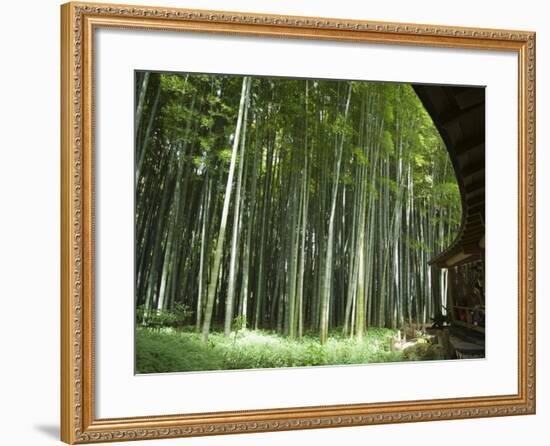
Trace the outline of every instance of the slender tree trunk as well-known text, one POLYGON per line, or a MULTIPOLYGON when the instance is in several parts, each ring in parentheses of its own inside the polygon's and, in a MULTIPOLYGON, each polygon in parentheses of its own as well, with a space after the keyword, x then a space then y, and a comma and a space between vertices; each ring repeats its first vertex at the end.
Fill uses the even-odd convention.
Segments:
POLYGON ((237 269, 237 258, 240 233, 241 207, 241 191, 243 172, 245 161, 246 132, 247 126, 248 104, 250 92, 250 80, 247 88, 244 110, 243 127, 240 147, 239 164, 237 179, 233 220, 233 229, 231 245, 231 253, 228 286, 228 293, 226 303, 226 309, 224 325, 224 332, 225 336, 229 336, 231 332, 231 326, 233 319, 237 269))
POLYGON ((216 291, 217 279, 219 274, 220 266, 224 243, 229 207, 231 196, 233 179, 237 154, 237 150, 239 145, 241 129, 248 88, 250 83, 249 78, 245 76, 243 79, 240 103, 234 138, 228 177, 225 192, 225 196, 220 225, 212 269, 211 277, 208 289, 207 300, 201 338, 205 342, 208 340, 216 291))
MULTIPOLYGON (((321 343, 325 343, 328 338, 329 315, 331 291, 334 235, 334 226, 336 202, 337 197, 343 148, 345 137, 342 133, 338 150, 332 194, 327 242, 327 248, 322 295, 322 305, 321 322, 320 337, 321 343)), ((350 104, 352 87, 350 82, 344 115, 344 122, 346 122, 350 104)))
POLYGON ((208 242, 206 233, 209 216, 210 199, 212 188, 212 180, 208 177, 207 184, 207 191, 204 198, 202 213, 201 245, 200 255, 199 278, 196 312, 196 332, 200 331, 202 320, 202 312, 204 289, 206 256, 208 242))
POLYGON ((305 94, 305 111, 306 115, 305 120, 304 143, 304 164, 302 176, 302 193, 301 200, 302 204, 301 219, 301 229, 300 233, 301 239, 300 254, 300 260, 298 276, 297 291, 298 313, 298 336, 303 337, 304 311, 304 282, 306 258, 305 246, 306 246, 308 211, 308 138, 308 82, 306 79, 305 94))
POLYGON ((147 90, 147 88, 150 76, 150 72, 146 71, 143 75, 136 108, 134 128, 135 130, 135 134, 137 135, 140 127, 143 111, 145 105, 145 101, 147 90))
POLYGON ((242 326, 243 330, 247 327, 248 309, 249 281, 250 267, 250 254, 253 228, 252 225, 255 217, 256 199, 256 195, 258 172, 258 161, 259 143, 260 139, 257 133, 255 142, 251 192, 248 208, 248 215, 246 241, 244 249, 243 268, 243 273, 241 297, 241 306, 242 326))
POLYGON ((149 115, 149 118, 145 134, 142 141, 139 145, 136 142, 136 146, 138 157, 135 173, 135 182, 137 186, 140 176, 140 175, 151 135, 153 125, 156 115, 158 107, 161 88, 160 81, 159 83, 153 104, 152 109, 149 115))

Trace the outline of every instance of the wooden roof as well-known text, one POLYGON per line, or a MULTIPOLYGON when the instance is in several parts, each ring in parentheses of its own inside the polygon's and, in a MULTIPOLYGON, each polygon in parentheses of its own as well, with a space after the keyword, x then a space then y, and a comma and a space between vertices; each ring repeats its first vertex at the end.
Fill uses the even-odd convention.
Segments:
POLYGON ((443 268, 469 262, 481 256, 484 250, 485 238, 485 87, 464 87, 429 85, 412 85, 415 91, 431 117, 447 148, 454 168, 460 191, 462 203, 462 222, 457 236, 451 245, 431 259, 430 263, 443 268))

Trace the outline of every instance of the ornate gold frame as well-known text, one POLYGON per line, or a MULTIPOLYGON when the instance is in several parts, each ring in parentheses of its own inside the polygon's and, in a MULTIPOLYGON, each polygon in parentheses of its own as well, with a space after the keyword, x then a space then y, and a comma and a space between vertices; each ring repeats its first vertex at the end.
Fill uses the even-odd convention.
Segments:
POLYGON ((61 9, 61 291, 61 439, 69 444, 252 432, 482 417, 535 414, 535 36, 532 32, 299 17, 83 3, 66 3, 61 9), (94 361, 93 218, 93 113, 94 101, 92 80, 93 66, 93 33, 99 27, 165 30, 187 32, 193 31, 258 36, 276 36, 290 38, 324 39, 508 51, 516 52, 519 63, 519 138, 518 143, 519 225, 519 373, 518 394, 468 398, 260 410, 113 419, 96 419, 94 415, 94 361))

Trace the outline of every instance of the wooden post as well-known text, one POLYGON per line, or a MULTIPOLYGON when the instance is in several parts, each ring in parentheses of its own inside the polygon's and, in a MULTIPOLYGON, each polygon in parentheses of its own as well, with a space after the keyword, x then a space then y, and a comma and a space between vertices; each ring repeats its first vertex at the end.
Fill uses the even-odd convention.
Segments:
POLYGON ((454 307, 455 303, 456 283, 456 267, 449 267, 448 270, 449 278, 448 276, 447 299, 447 313, 450 323, 454 322, 456 319, 455 311, 454 307))

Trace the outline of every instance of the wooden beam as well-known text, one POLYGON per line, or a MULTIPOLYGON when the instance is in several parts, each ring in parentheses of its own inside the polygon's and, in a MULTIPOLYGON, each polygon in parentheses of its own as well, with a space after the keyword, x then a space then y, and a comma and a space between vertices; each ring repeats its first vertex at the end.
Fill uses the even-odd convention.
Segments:
POLYGON ((485 230, 484 226, 480 224, 473 224, 475 225, 470 225, 464 228, 463 234, 466 235, 477 233, 483 233, 485 230))
POLYGON ((478 232, 483 233, 485 230, 484 226, 480 224, 474 224, 476 225, 471 225, 469 226, 463 231, 464 235, 472 234, 476 232, 478 232))
POLYGON ((476 136, 464 139, 458 142, 455 147, 455 152, 459 155, 463 155, 469 152, 476 150, 480 150, 484 149, 485 145, 485 139, 484 135, 476 135, 476 136))
POLYGON ((455 320, 454 323, 455 325, 459 326, 472 330, 482 333, 485 333, 485 328, 464 322, 463 321, 455 320))
POLYGON ((453 124, 461 118, 470 114, 478 111, 479 109, 484 108, 484 102, 476 104, 463 109, 457 108, 451 111, 441 114, 441 118, 439 120, 441 126, 448 126, 453 124))
POLYGON ((467 237, 470 237, 477 234, 482 234, 485 232, 485 228, 480 225, 474 225, 476 226, 471 226, 465 229, 463 233, 463 239, 467 237))
POLYGON ((483 238, 484 234, 485 233, 481 233, 479 234, 473 235, 468 237, 461 240, 461 245, 464 247, 470 246, 470 245, 474 244, 479 247, 479 243, 482 238, 483 238))
POLYGON ((460 89, 453 89, 455 100, 459 106, 466 107, 475 104, 483 103, 485 100, 485 87, 460 87, 460 89))
POLYGON ((460 244, 466 244, 474 240, 478 240, 483 237, 484 233, 485 235, 485 231, 482 227, 481 229, 469 232, 462 237, 460 241, 460 244))
POLYGON ((447 313, 451 321, 454 321, 456 318, 456 311, 454 307, 454 303, 455 297, 457 293, 456 286, 455 282, 456 282, 455 276, 456 272, 454 268, 448 268, 448 279, 447 284, 448 282, 447 307, 447 313))
POLYGON ((483 193, 481 194, 472 198, 468 198, 466 201, 466 205, 469 206, 473 206, 485 202, 485 193, 483 193))
POLYGON ((478 222, 481 224, 483 224, 482 220, 479 214, 480 213, 468 213, 465 220, 465 226, 468 226, 473 223, 478 222))
POLYGON ((481 204, 474 206, 471 207, 466 210, 469 216, 470 215, 477 215, 481 218, 483 219, 483 216, 485 212, 485 203, 481 203, 481 204))
POLYGON ((463 246, 463 250, 465 254, 476 254, 481 253, 481 249, 479 245, 479 241, 475 243, 471 243, 463 246))
POLYGON ((448 265, 451 266, 456 267, 471 263, 481 258, 481 256, 479 253, 473 254, 466 254, 463 252, 460 254, 462 255, 462 259, 458 261, 455 261, 452 265, 448 265))
POLYGON ((485 159, 483 159, 467 164, 464 168, 463 167, 459 173, 460 174, 461 172, 463 177, 467 177, 485 170, 485 159))
POLYGON ((484 178, 482 179, 474 182, 467 186, 465 186, 465 193, 470 194, 482 189, 485 189, 485 180, 484 178))
POLYGON ((458 265, 469 257, 470 256, 461 251, 457 251, 456 253, 452 253, 452 255, 448 257, 444 260, 444 264, 448 267, 456 266, 458 265))

